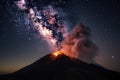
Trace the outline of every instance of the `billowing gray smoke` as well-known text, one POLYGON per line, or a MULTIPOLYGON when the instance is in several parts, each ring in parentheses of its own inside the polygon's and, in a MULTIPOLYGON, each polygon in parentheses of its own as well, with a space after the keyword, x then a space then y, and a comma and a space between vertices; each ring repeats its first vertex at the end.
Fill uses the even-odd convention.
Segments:
POLYGON ((78 24, 77 24, 70 34, 67 35, 62 43, 61 53, 62 52, 63 52, 67 55, 71 57, 75 57, 80 59, 89 63, 89 62, 93 62, 93 59, 96 55, 98 49, 96 45, 90 40, 90 36, 91 32, 89 28, 80 23, 78 24))

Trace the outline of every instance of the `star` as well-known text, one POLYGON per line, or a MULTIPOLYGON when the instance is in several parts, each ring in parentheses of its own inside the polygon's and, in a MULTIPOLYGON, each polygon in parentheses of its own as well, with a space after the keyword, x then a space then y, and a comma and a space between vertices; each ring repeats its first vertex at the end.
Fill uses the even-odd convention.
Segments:
POLYGON ((112 59, 116 58, 114 57, 116 56, 112 56, 112 59))

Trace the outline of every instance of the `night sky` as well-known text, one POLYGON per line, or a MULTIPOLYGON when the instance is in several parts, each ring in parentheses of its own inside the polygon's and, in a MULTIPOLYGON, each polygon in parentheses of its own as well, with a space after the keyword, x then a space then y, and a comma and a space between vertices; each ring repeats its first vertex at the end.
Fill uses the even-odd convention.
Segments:
MULTIPOLYGON (((120 45, 119 40, 120 42, 120 35, 119 37, 120 31, 120 0, 71 0, 73 1, 67 0, 50 0, 53 2, 61 1, 63 2, 59 3, 64 12, 67 16, 70 27, 70 31, 78 21, 79 22, 80 22, 91 28, 92 32, 92 39, 99 47, 99 51, 98 55, 95 60, 96 62, 97 63, 107 68, 112 70, 119 71, 120 73, 120 45)), ((45 55, 50 53, 50 51, 47 43, 40 37, 38 39, 38 35, 37 35, 31 30, 27 30, 27 26, 22 18, 23 18, 24 13, 18 9, 12 1, 13 0, 0 0, 0 74, 8 73, 13 72, 23 67, 32 63, 40 58, 45 55)), ((44 2, 43 0, 43 5, 49 4, 49 0, 45 0, 44 2)))

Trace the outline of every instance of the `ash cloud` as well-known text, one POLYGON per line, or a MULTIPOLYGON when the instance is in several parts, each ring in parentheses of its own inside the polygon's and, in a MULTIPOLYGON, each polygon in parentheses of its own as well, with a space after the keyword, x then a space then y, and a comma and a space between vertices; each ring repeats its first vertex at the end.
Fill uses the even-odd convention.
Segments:
POLYGON ((72 31, 72 32, 69 33, 65 38, 61 45, 62 46, 61 51, 65 53, 67 55, 71 57, 79 58, 80 59, 86 62, 90 63, 94 61, 94 57, 96 56, 98 49, 98 48, 95 43, 92 42, 90 38, 91 34, 91 32, 90 28, 87 27, 81 23, 78 23, 72 31))

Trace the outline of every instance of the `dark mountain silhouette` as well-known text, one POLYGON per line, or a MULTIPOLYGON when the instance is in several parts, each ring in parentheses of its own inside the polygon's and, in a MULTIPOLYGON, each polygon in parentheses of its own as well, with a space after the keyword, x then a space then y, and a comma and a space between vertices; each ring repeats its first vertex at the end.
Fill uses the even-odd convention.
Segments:
POLYGON ((43 57, 37 61, 32 64, 25 67, 11 74, 2 76, 0 79, 1 80, 120 80, 120 74, 117 72, 112 71, 96 65, 94 64, 88 64, 77 59, 73 58, 71 58, 63 54, 59 55, 56 57, 51 54, 47 55, 43 57))

